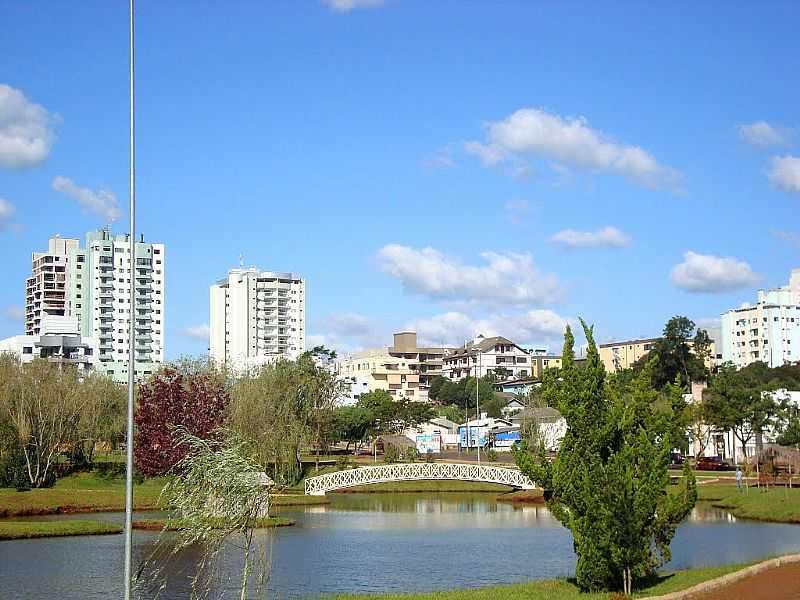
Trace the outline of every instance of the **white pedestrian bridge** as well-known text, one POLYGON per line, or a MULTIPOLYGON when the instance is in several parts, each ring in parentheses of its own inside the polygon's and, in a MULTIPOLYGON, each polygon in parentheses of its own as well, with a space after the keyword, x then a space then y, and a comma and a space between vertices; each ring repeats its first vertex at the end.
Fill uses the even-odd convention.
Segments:
POLYGON ((305 483, 305 495, 323 496, 329 491, 374 483, 417 480, 455 480, 485 482, 503 484, 519 489, 535 489, 535 483, 515 468, 463 463, 404 463, 368 466, 344 470, 308 478, 305 483))

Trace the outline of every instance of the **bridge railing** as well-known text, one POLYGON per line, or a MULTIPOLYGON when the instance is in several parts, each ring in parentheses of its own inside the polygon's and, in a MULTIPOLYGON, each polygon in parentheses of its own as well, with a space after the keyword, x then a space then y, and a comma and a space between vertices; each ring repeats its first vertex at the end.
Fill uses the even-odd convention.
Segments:
POLYGON ((322 495, 333 490, 375 483, 410 480, 457 480, 486 482, 502 484, 521 489, 532 489, 536 486, 529 478, 516 469, 505 467, 464 463, 399 463, 384 465, 374 465, 339 471, 309 478, 305 481, 305 495, 322 495))

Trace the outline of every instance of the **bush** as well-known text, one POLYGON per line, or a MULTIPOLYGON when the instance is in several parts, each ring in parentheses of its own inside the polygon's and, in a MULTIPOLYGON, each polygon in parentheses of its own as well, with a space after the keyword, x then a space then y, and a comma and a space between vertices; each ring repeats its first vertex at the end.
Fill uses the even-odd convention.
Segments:
POLYGON ((98 477, 105 479, 119 479, 125 477, 126 469, 126 464, 123 462, 97 462, 95 465, 95 470, 98 477))
POLYGON ((426 463, 432 463, 433 461, 433 454, 429 449, 424 455, 424 459, 426 463))
POLYGON ((339 470, 343 470, 349 468, 351 465, 350 455, 339 455, 336 460, 336 465, 339 470))
POLYGON ((408 447, 405 452, 405 459, 409 462, 414 462, 419 459, 420 455, 416 447, 408 447))
POLYGON ((487 460, 490 462, 496 462, 497 460, 497 452, 493 449, 489 449, 486 454, 487 460))
POLYGON ((384 457, 383 459, 385 463, 389 464, 398 462, 399 456, 399 451, 396 445, 391 444, 387 444, 384 451, 384 457))

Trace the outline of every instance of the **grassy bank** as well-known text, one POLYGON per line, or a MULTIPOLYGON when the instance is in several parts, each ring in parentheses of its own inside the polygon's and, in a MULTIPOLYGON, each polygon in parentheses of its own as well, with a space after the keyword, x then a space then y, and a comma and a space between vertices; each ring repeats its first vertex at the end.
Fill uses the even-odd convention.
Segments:
MULTIPOLYGON (((331 600, 554 600, 609 600, 620 596, 608 593, 583 593, 570 581, 561 579, 534 581, 518 584, 492 586, 479 588, 414 594, 338 595, 325 597, 331 600)), ((660 595, 682 590, 703 582, 736 571, 753 563, 713 567, 684 570, 661 575, 647 585, 635 591, 633 596, 640 598, 660 595)))
POLYGON ((520 490, 498 495, 496 499, 499 502, 505 502, 525 504, 544 504, 543 490, 539 489, 532 490, 520 490))
MULTIPOLYGON (((149 520, 137 520, 133 522, 133 528, 141 530, 160 531, 165 529, 169 531, 177 531, 183 528, 180 521, 173 521, 153 519, 149 520)), ((295 520, 283 517, 269 517, 265 518, 257 519, 253 525, 254 529, 270 528, 291 526, 295 525, 295 520)))
POLYGON ((276 494, 271 496, 270 502, 272 506, 280 506, 278 507, 291 506, 321 505, 330 503, 330 500, 325 496, 307 496, 299 494, 276 494))
POLYGON ((69 520, 71 521, 0 521, 0 540, 9 540, 35 538, 85 535, 120 534, 123 528, 117 524, 95 521, 69 520))
MULTIPOLYGON (((119 511, 125 508, 124 480, 115 479, 103 479, 91 473, 80 473, 59 480, 53 488, 32 490, 21 492, 11 489, 0 489, 0 517, 80 512, 119 511)), ((143 483, 134 487, 134 502, 136 510, 147 510, 156 508, 159 495, 164 484, 164 480, 156 478, 147 480, 143 483)))
POLYGON ((789 489, 772 487, 768 489, 751 487, 745 491, 737 491, 735 485, 723 484, 711 484, 698 487, 698 500, 709 501, 713 506, 729 510, 735 517, 774 522, 800 523, 800 488, 789 489))

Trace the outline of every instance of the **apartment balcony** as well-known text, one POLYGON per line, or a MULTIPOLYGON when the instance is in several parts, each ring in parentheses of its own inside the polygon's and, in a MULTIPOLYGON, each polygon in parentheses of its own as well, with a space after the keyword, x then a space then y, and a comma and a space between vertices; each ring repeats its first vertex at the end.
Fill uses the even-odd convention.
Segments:
POLYGON ((151 323, 153 319, 151 315, 150 316, 150 311, 145 311, 147 312, 141 312, 135 316, 135 318, 138 322, 142 322, 151 323))
POLYGON ((136 331, 139 332, 151 332, 153 329, 151 325, 149 324, 141 324, 137 322, 135 326, 136 331))
POLYGON ((141 292, 142 291, 149 292, 153 289, 149 282, 144 282, 138 281, 135 285, 136 289, 141 292))
POLYGON ((113 313, 101 313, 99 316, 99 321, 100 319, 101 323, 106 323, 113 322, 114 318, 114 317, 113 313))
POLYGON ((113 324, 107 320, 100 324, 99 328, 101 332, 106 331, 113 331, 113 324))

